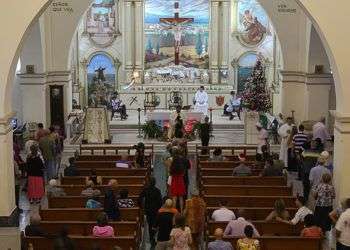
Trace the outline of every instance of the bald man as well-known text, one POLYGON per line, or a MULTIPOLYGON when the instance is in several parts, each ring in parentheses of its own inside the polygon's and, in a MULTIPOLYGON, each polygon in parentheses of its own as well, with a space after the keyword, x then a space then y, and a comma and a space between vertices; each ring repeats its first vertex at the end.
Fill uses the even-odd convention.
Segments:
POLYGON ((223 240, 224 233, 223 230, 224 229, 218 228, 215 231, 214 235, 215 237, 215 241, 213 241, 208 244, 208 250, 219 250, 217 249, 224 250, 232 250, 233 248, 230 242, 227 242, 223 240))

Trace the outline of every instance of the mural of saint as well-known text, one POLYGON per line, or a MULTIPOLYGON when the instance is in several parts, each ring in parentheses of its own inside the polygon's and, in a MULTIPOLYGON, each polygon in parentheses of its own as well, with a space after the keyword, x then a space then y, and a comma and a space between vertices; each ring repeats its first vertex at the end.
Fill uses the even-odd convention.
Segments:
POLYGON ((116 70, 113 62, 107 55, 103 54, 98 54, 93 56, 90 61, 87 68, 87 73, 88 87, 87 91, 88 99, 89 106, 94 106, 107 105, 111 95, 114 91, 115 83, 116 70))
POLYGON ((86 31, 94 43, 101 46, 106 46, 110 44, 113 40, 116 32, 116 17, 115 8, 116 8, 114 0, 95 0, 92 5, 87 12, 86 23, 86 31))
POLYGON ((240 35, 240 40, 245 44, 249 46, 254 46, 260 43, 264 38, 264 37, 270 33, 268 29, 269 25, 269 20, 265 12, 261 6, 254 0, 240 0, 238 3, 238 30, 241 34, 240 35))

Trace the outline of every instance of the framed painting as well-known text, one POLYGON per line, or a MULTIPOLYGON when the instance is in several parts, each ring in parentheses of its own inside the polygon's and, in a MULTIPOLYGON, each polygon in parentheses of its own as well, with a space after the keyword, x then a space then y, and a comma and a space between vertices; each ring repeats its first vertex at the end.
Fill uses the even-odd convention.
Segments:
POLYGON ((270 23, 269 19, 266 13, 259 3, 255 0, 239 0, 238 5, 237 12, 238 10, 237 19, 238 17, 237 24, 237 29, 239 33, 238 38, 240 42, 249 47, 252 47, 257 45, 263 41, 265 37, 271 33, 269 29, 270 23))
POLYGON ((86 31, 93 43, 101 47, 105 47, 109 45, 114 41, 116 33, 116 7, 115 0, 95 0, 91 6, 88 10, 86 16, 86 31))

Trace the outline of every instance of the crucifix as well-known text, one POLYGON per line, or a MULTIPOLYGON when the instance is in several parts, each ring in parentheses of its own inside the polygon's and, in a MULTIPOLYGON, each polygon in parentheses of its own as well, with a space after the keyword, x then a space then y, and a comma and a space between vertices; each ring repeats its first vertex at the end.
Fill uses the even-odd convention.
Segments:
POLYGON ((179 9, 180 11, 179 4, 179 0, 174 0, 174 17, 164 18, 160 18, 160 23, 163 23, 168 25, 170 30, 171 28, 174 32, 175 44, 174 43, 175 51, 175 65, 179 65, 180 61, 179 59, 181 42, 181 25, 188 23, 192 23, 194 22, 194 18, 190 18, 180 17, 179 14, 179 9))

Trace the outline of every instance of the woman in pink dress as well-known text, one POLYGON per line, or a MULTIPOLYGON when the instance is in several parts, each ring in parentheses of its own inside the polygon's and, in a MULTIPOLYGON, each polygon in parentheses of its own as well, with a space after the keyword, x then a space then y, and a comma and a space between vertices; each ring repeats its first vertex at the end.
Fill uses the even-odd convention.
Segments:
POLYGON ((29 201, 31 204, 35 203, 39 204, 45 192, 44 187, 44 174, 43 170, 44 168, 44 164, 43 160, 38 152, 38 146, 33 144, 30 148, 30 153, 27 159, 27 165, 28 185, 28 189, 27 194, 29 201))

